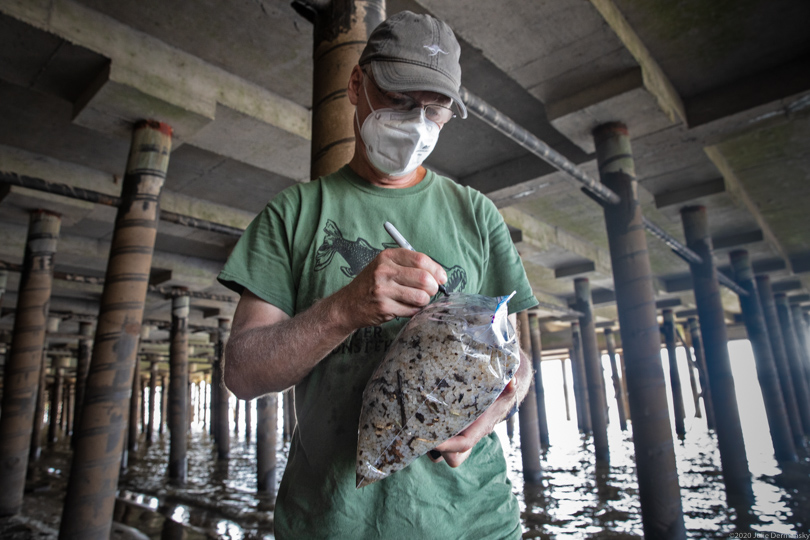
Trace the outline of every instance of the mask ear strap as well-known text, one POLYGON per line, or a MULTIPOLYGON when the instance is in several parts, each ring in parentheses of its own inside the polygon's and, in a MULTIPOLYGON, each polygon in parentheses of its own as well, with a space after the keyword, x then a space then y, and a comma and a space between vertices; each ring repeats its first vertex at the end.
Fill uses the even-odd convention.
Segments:
MULTIPOLYGON (((363 80, 362 84, 364 92, 365 97, 369 107, 373 113, 375 111, 369 99, 365 82, 367 75, 363 71, 363 80)), ((355 121, 359 130, 362 129, 359 123, 359 116, 357 110, 357 106, 355 109, 355 121)))

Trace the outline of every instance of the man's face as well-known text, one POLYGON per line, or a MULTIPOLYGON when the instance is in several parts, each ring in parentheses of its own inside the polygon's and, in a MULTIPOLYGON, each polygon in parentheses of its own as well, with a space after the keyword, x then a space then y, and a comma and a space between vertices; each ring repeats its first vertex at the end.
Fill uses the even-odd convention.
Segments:
POLYGON ((437 124, 440 128, 455 116, 450 108, 452 104, 452 99, 441 94, 429 91, 417 91, 402 93, 386 91, 378 87, 369 71, 363 69, 365 91, 374 109, 391 109, 406 112, 418 107, 425 109, 425 118, 437 124))

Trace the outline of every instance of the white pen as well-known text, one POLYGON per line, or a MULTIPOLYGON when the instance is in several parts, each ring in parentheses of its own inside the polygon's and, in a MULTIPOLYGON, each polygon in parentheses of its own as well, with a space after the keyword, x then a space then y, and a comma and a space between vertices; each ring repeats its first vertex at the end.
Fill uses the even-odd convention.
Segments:
MULTIPOLYGON (((396 242, 401 248, 407 249, 411 251, 416 251, 411 245, 401 234, 394 225, 389 222, 385 222, 384 227, 389 234, 396 242)), ((450 296, 446 289, 444 285, 440 284, 438 287, 439 291, 443 293, 446 296, 450 296)))

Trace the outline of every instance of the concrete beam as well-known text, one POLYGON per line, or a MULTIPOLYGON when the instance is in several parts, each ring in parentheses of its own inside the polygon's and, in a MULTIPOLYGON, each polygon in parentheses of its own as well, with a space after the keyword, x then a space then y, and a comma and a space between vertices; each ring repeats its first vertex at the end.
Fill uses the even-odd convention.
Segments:
POLYGON ((656 209, 674 205, 683 204, 698 198, 725 192, 725 184, 723 178, 717 178, 707 181, 692 185, 681 189, 664 192, 654 196, 656 209))
POLYGON ((308 109, 109 17, 71 0, 31 0, 2 3, 0 10, 8 15, 110 59, 110 64, 87 89, 74 110, 74 121, 81 125, 120 137, 129 138, 131 124, 144 118, 153 118, 167 123, 174 128, 175 149, 185 142, 209 149, 215 144, 219 152, 234 151, 233 158, 296 180, 308 179, 311 115, 308 109), (256 134, 274 134, 274 153, 289 157, 275 162, 254 152, 256 134), (246 147, 243 143, 248 141, 254 143, 246 147), (233 141, 234 134, 242 141, 233 141))
POLYGON ((682 305, 682 300, 679 298, 669 298, 656 301, 656 309, 662 309, 671 308, 682 305))
POLYGON ((756 229, 754 230, 712 239, 712 243, 715 250, 733 248, 754 243, 764 241, 764 235, 760 229, 756 229))
POLYGON ((673 85, 629 23, 612 0, 590 0, 592 3, 638 63, 642 71, 642 76, 645 88, 655 97, 661 110, 667 115, 671 123, 685 122, 687 118, 684 105, 680 96, 673 85))
POLYGON ((584 262, 576 263, 555 268, 555 277, 558 278, 575 276, 595 271, 595 265, 593 261, 586 261, 584 262))
POLYGON ((803 288, 801 282, 798 280, 786 280, 788 281, 772 282, 772 289, 774 293, 786 293, 786 292, 798 290, 803 288))
POLYGON ((662 111, 655 96, 645 87, 641 68, 635 68, 596 86, 582 90, 559 101, 547 104, 547 112, 550 123, 584 151, 590 154, 596 151, 592 134, 593 129, 602 124, 621 118, 623 122, 633 127, 633 136, 637 137, 662 130, 670 126, 672 122, 666 113, 662 111))

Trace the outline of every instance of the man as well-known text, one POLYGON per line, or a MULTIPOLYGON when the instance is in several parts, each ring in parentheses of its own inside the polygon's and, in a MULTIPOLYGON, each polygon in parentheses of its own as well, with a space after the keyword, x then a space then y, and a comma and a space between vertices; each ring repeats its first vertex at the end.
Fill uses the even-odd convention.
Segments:
POLYGON ((383 480, 361 489, 355 487, 355 453, 362 392, 373 370, 404 323, 434 298, 441 283, 450 291, 498 296, 518 291, 509 304, 512 314, 537 304, 505 224, 492 203, 484 196, 420 166, 432 149, 441 129, 453 116, 452 106, 465 118, 467 110, 457 94, 460 87, 459 45, 448 25, 431 17, 402 11, 374 30, 348 84, 348 98, 354 106, 355 153, 349 164, 330 176, 288 188, 271 201, 245 232, 218 279, 241 294, 226 353, 225 384, 244 400, 295 386, 298 423, 278 496, 274 518, 276 538, 520 538, 519 508, 506 475, 505 459, 493 429, 526 394, 531 378, 529 363, 524 357, 519 371, 495 403, 466 430, 436 448, 435 458, 426 455, 383 480), (396 248, 382 225, 390 220, 420 252, 396 248))

